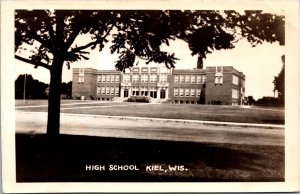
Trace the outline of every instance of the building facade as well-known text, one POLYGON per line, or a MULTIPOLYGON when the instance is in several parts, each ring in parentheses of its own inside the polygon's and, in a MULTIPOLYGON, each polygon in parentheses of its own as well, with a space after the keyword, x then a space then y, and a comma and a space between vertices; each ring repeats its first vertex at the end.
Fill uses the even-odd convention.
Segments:
POLYGON ((165 101, 173 103, 208 104, 241 105, 243 102, 245 91, 245 75, 235 69, 231 66, 219 66, 215 67, 208 67, 205 69, 168 69, 165 67, 132 67, 129 71, 123 72, 112 70, 99 70, 88 68, 73 68, 72 93, 72 97, 78 99, 84 98, 87 99, 93 99, 105 101, 110 101, 118 99, 126 99, 132 96, 147 96, 160 101, 165 101))

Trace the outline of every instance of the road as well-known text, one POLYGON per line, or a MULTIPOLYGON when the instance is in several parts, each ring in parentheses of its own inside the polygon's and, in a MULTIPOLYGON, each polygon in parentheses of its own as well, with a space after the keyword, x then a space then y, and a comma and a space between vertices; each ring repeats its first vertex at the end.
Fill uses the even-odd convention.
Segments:
MULTIPOLYGON (((183 141, 194 142, 217 143, 247 144, 252 145, 275 145, 284 146, 284 131, 283 127, 273 127, 271 128, 262 126, 258 127, 249 125, 249 126, 214 124, 203 124, 195 122, 176 122, 175 120, 161 119, 129 119, 121 117, 113 117, 89 115, 63 114, 62 112, 61 117, 61 134, 85 135, 90 136, 112 137, 125 138, 149 139, 158 140, 183 141)), ((16 133, 45 133, 46 131, 47 113, 37 112, 25 112, 16 110, 16 133)))

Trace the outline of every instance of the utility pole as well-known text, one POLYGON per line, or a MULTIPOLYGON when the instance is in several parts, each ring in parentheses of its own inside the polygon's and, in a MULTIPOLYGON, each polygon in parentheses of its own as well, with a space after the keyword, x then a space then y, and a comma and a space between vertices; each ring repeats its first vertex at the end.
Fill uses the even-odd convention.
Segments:
POLYGON ((24 105, 25 103, 26 95, 25 97, 26 93, 26 73, 24 76, 24 88, 23 93, 24 91, 23 95, 23 99, 24 105))

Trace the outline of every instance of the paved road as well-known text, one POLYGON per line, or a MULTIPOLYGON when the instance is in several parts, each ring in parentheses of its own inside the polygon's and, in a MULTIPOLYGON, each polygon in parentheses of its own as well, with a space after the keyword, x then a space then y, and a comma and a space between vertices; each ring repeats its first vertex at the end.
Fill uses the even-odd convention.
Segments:
MULTIPOLYGON (((204 124, 193 122, 176 122, 168 120, 142 119, 125 119, 121 117, 115 117, 109 118, 101 116, 66 114, 61 114, 61 134, 87 135, 90 136, 115 137, 145 139, 166 140, 179 141, 202 142, 225 143, 263 145, 284 145, 284 131, 283 127, 272 127, 272 128, 260 126, 237 126, 239 125, 204 124)), ((47 113, 41 113, 16 111, 16 131, 20 133, 45 133, 46 129, 47 113)))

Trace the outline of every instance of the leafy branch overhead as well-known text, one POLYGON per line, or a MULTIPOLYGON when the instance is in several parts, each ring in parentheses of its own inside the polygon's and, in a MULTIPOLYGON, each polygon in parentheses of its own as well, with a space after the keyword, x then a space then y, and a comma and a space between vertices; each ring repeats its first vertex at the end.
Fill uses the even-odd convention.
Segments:
POLYGON ((169 53, 165 52, 160 49, 163 44, 169 45, 169 40, 182 39, 188 43, 192 55, 198 55, 198 65, 203 66, 203 60, 207 55, 215 50, 228 49, 234 48, 234 43, 242 38, 246 38, 253 46, 260 44, 265 41, 270 43, 277 42, 281 45, 285 45, 284 38, 284 16, 280 16, 260 11, 246 11, 242 14, 238 12, 234 11, 197 10, 193 11, 165 10, 95 10, 57 10, 53 11, 45 10, 16 10, 15 15, 15 44, 16 58, 22 61, 32 64, 36 67, 42 66, 50 70, 54 64, 53 60, 54 56, 60 56, 68 65, 81 59, 88 60, 89 49, 97 49, 101 52, 107 42, 111 39, 112 44, 110 48, 111 52, 119 54, 119 59, 115 64, 117 69, 123 70, 134 65, 137 57, 144 60, 148 63, 152 62, 163 63, 168 67, 174 67, 177 59, 174 53, 169 53), (84 34, 90 38, 84 42, 76 39, 84 34), (26 51, 30 46, 30 52, 26 51))

